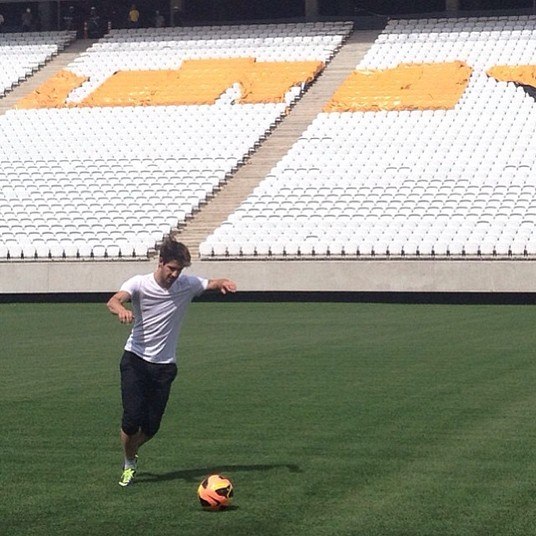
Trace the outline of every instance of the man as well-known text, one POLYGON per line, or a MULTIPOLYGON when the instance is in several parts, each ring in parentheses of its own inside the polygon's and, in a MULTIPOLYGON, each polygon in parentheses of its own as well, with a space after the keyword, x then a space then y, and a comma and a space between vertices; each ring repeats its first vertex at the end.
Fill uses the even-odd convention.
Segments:
POLYGON ((128 19, 129 27, 132 28, 138 28, 139 26, 139 22, 140 14, 136 6, 132 5, 129 11, 128 15, 128 19))
POLYGON ((32 30, 33 24, 33 19, 32 15, 31 10, 30 8, 26 8, 26 10, 22 13, 21 18, 21 30, 24 32, 28 32, 32 30))
POLYGON ((102 37, 101 20, 96 8, 94 6, 90 8, 90 13, 88 21, 88 37, 94 39, 102 37))
POLYGON ((74 30, 75 28, 75 11, 74 6, 69 6, 67 13, 64 15, 63 19, 64 29, 68 31, 74 30))
POLYGON ((120 436, 124 454, 123 472, 119 484, 124 487, 132 483, 137 467, 137 454, 140 447, 157 433, 168 399, 171 385, 177 374, 176 349, 181 326, 188 306, 192 299, 207 290, 216 290, 223 294, 236 292, 236 284, 228 279, 209 279, 183 274, 183 269, 191 264, 189 249, 181 243, 167 239, 160 248, 158 265, 154 273, 134 276, 123 284, 118 292, 108 301, 107 306, 111 313, 117 315, 120 322, 126 324, 134 322, 131 333, 126 343, 120 367, 123 410, 120 436), (124 303, 132 301, 132 310, 125 308, 124 303))
POLYGON ((165 25, 165 21, 164 16, 159 12, 161 11, 157 10, 155 12, 155 18, 154 23, 156 28, 163 28, 165 25))

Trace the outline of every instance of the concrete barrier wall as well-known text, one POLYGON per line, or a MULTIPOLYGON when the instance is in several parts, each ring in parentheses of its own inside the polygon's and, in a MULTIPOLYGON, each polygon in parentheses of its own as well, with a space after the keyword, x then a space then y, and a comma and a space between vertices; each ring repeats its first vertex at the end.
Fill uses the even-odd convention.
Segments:
MULTIPOLYGON (((211 278, 228 277, 235 280, 242 291, 257 291, 368 292, 536 292, 536 262, 527 260, 360 260, 302 261, 195 261, 187 272, 211 278)), ((122 282, 134 274, 152 272, 156 266, 156 261, 101 261, 97 262, 83 261, 72 262, 66 261, 37 262, 0 262, 0 294, 46 293, 112 292, 118 289, 122 282)))

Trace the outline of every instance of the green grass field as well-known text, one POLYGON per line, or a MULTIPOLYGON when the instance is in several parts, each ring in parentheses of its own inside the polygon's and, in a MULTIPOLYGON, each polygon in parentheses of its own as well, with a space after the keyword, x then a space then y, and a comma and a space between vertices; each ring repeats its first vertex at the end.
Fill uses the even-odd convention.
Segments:
POLYGON ((474 306, 302 303, 193 303, 184 329, 180 349, 179 373, 160 434, 141 451, 139 477, 135 485, 123 489, 117 485, 122 461, 118 435, 120 412, 118 361, 129 328, 120 325, 101 304, 0 304, 1 359, 0 390, 0 535, 245 535, 249 536, 372 535, 536 535, 536 420, 536 309, 528 306, 474 306), (202 512, 195 491, 200 480, 210 472, 223 472, 234 481, 236 493, 233 509, 222 512, 202 512))

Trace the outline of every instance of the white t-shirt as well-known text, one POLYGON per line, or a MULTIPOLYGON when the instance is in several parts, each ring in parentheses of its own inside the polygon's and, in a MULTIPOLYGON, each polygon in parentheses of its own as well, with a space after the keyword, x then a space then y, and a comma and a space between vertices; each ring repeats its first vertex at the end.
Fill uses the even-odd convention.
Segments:
POLYGON ((208 280, 195 276, 181 274, 169 289, 162 288, 156 281, 153 273, 144 275, 137 275, 128 280, 122 285, 120 290, 128 292, 131 297, 134 319, 134 325, 125 346, 125 350, 130 351, 149 362, 162 364, 176 362, 176 351, 178 338, 183 320, 189 304, 195 296, 200 295, 207 288, 208 280))

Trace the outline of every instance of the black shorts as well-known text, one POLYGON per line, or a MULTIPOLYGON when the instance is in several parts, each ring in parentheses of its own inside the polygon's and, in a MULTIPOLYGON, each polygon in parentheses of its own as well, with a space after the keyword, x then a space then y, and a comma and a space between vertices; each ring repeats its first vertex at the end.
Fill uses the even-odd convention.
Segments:
POLYGON ((148 362, 129 351, 125 351, 122 357, 120 365, 121 377, 121 390, 123 406, 122 429, 127 435, 135 435, 140 429, 148 437, 154 436, 159 429, 169 396, 171 385, 177 374, 177 364, 156 364, 148 362))

